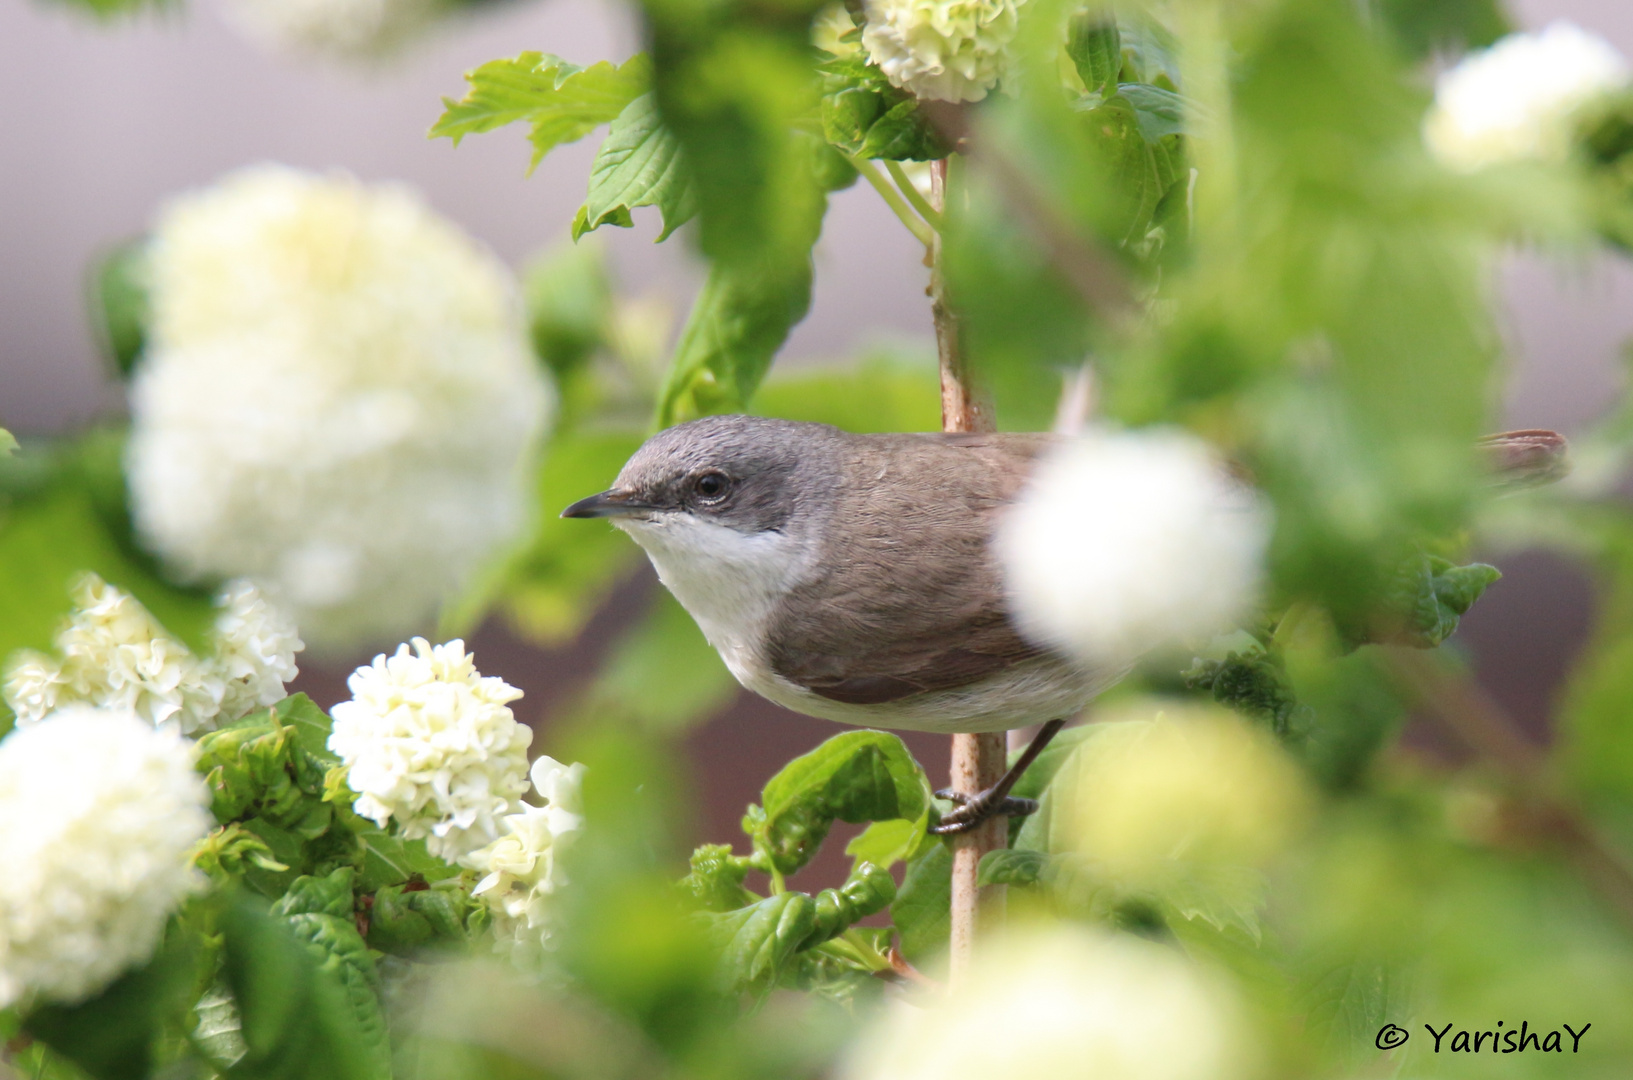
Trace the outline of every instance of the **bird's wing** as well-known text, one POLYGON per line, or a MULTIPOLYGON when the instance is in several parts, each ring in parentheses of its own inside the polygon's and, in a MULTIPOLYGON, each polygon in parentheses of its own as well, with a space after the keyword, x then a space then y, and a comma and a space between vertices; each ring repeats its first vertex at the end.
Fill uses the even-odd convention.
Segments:
POLYGON ((976 683, 1011 666, 1042 655, 1044 651, 1021 637, 1008 618, 1000 573, 990 548, 997 515, 1013 498, 1049 437, 1021 435, 879 436, 857 443, 862 452, 846 462, 845 502, 838 515, 848 534, 840 545, 825 547, 818 575, 794 590, 767 638, 767 661, 776 674, 821 696, 850 704, 876 704, 976 683), (907 473, 912 482, 890 482, 892 469, 907 473))

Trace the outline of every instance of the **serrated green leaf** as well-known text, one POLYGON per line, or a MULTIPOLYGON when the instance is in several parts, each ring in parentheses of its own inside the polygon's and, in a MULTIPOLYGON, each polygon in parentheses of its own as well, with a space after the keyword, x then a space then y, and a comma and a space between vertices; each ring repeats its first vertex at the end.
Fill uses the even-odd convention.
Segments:
POLYGON ((789 969, 797 952, 812 934, 815 927, 816 904, 808 894, 784 891, 745 908, 721 914, 703 913, 699 916, 708 939, 719 955, 717 972, 722 985, 734 993, 764 994, 774 988, 789 969))
POLYGON ((193 986, 196 941, 173 923, 154 957, 142 967, 121 976, 92 998, 74 1005, 47 1004, 33 1010, 23 1022, 27 1033, 66 1057, 97 1080, 144 1080, 149 1074, 155 1046, 163 1025, 185 1015, 193 986))
POLYGON ((471 906, 470 898, 463 890, 418 888, 406 892, 403 886, 395 885, 378 890, 369 909, 367 943, 372 948, 412 957, 427 946, 461 943, 465 941, 465 922, 471 906))
MULTIPOLYGON (((376 1080, 388 1074, 375 1054, 376 1039, 360 1025, 348 991, 324 965, 336 966, 327 951, 320 957, 318 948, 298 939, 288 920, 273 917, 263 905, 242 894, 229 898, 219 921, 223 948, 223 971, 239 1013, 246 1052, 228 1076, 248 1080, 321 1076, 342 1080, 376 1080)), ((333 917, 299 916, 304 919, 333 917)))
POLYGON ((824 889, 816 895, 814 925, 811 935, 802 943, 802 948, 809 948, 830 940, 844 932, 854 923, 886 908, 896 897, 895 881, 886 869, 866 861, 860 861, 854 867, 846 882, 839 888, 824 889))
POLYGON ((1085 86, 1090 92, 1104 92, 1115 86, 1123 64, 1121 39, 1116 20, 1101 13, 1085 12, 1073 16, 1068 25, 1066 50, 1085 86))
POLYGON ((810 303, 812 275, 808 259, 793 264, 745 269, 717 265, 712 268, 684 326, 659 401, 657 424, 660 428, 703 415, 740 410, 748 403, 792 327, 806 314, 810 303))
POLYGON ((1493 566, 1477 563, 1460 566, 1441 556, 1420 553, 1399 568, 1372 616, 1378 625, 1345 624, 1342 628, 1351 645, 1373 642, 1407 645, 1418 648, 1436 648, 1456 631, 1461 617, 1502 574, 1493 566))
POLYGON ((917 97, 892 85, 879 67, 868 63, 862 54, 830 60, 821 65, 823 133, 828 142, 848 154, 861 158, 906 161, 939 160, 953 151, 950 143, 937 131, 917 97))
POLYGON ((588 195, 571 226, 574 241, 605 224, 628 228, 633 225, 632 211, 638 207, 657 206, 664 222, 657 241, 661 242, 696 214, 696 198, 682 160, 679 140, 664 127, 654 97, 648 93, 634 99, 612 123, 591 167, 588 195))
POLYGON ((369 824, 355 834, 363 851, 357 884, 360 891, 369 892, 388 886, 400 885, 416 877, 431 883, 458 876, 459 870, 429 853, 423 840, 408 840, 369 824))
POLYGON ((342 868, 322 877, 304 876, 292 883, 288 891, 273 905, 272 912, 275 916, 286 916, 298 914, 321 914, 347 918, 352 916, 354 909, 354 871, 350 868, 342 868))
POLYGON ((295 693, 270 707, 281 722, 291 728, 297 745, 326 768, 340 764, 340 758, 328 749, 328 739, 333 725, 329 715, 304 693, 295 693))
POLYGON ((752 866, 750 858, 735 855, 730 845, 703 845, 694 850, 690 858, 690 872, 680 883, 681 889, 705 911, 722 912, 733 910, 755 902, 758 898, 744 887, 743 882, 752 866))
POLYGON ((903 883, 890 907, 892 921, 899 931, 902 954, 913 964, 922 964, 944 952, 948 946, 950 931, 950 896, 952 861, 950 848, 939 842, 908 865, 903 883))
POLYGON ((1268 882, 1262 873, 1250 867, 1219 864, 1188 864, 1174 871, 1157 892, 1161 903, 1182 918, 1203 920, 1219 930, 1235 929, 1244 932, 1257 944, 1262 938, 1258 913, 1268 894, 1268 882))
POLYGON ((1310 710, 1300 710, 1287 675, 1284 662, 1279 653, 1271 653, 1260 645, 1239 652, 1231 651, 1221 660, 1199 660, 1181 675, 1188 687, 1208 692, 1214 701, 1264 724, 1282 738, 1301 737, 1306 723, 1297 723, 1295 718, 1310 710))
POLYGON ((527 122, 534 150, 532 168, 555 146, 582 138, 599 125, 614 120, 629 103, 648 89, 652 67, 644 54, 638 54, 619 66, 603 61, 582 69, 548 53, 526 52, 513 59, 491 61, 466 74, 469 87, 463 100, 444 99, 445 112, 429 132, 431 137, 448 137, 457 145, 466 135, 487 132, 514 122, 527 122))
MULTIPOLYGON (((1140 133, 1147 143, 1156 144, 1168 136, 1184 134, 1189 106, 1183 97, 1174 91, 1151 85, 1132 83, 1117 86, 1117 95, 1128 102, 1134 111, 1140 133)), ((1174 177, 1159 170, 1159 180, 1166 180, 1165 186, 1173 182, 1174 177)))
POLYGON ((897 819, 920 821, 928 814, 930 787, 927 777, 898 737, 890 733, 863 730, 838 735, 788 764, 764 786, 761 802, 764 815, 753 830, 756 845, 782 874, 793 873, 814 855, 835 819, 853 823, 897 819))

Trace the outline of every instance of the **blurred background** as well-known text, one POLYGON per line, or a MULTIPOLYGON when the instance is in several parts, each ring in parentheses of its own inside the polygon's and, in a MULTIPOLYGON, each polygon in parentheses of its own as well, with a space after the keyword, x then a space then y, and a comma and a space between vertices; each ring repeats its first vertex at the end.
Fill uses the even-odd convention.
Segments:
MULTIPOLYGON (((143 231, 166 199, 242 165, 270 161, 408 183, 513 265, 567 237, 597 139, 562 148, 527 178, 527 142, 513 129, 460 146, 424 138, 445 97, 462 94, 461 73, 488 59, 537 48, 582 63, 637 51, 628 10, 582 0, 494 3, 371 69, 292 59, 263 51, 228 28, 207 0, 187 12, 103 25, 44 0, 0 0, 0 222, 0 424, 22 435, 49 435, 123 412, 123 388, 107 375, 84 312, 85 271, 98 253, 143 231)), ((1600 255, 1572 262, 1512 254, 1493 284, 1505 312, 1512 367, 1503 408, 1504 426, 1578 431, 1604 413, 1626 377, 1621 343, 1633 334, 1633 264, 1600 255)), ((778 363, 809 364, 849 358, 879 346, 928 354, 933 345, 920 248, 865 184, 837 194, 818 245, 815 302, 778 363)), ((1520 553, 1500 559, 1505 576, 1470 614, 1457 638, 1489 690, 1541 740, 1549 701, 1594 622, 1590 580, 1559 557, 1520 553)), ((744 806, 779 765, 833 733, 832 725, 788 713, 744 693, 687 739, 703 817, 689 825, 688 842, 731 839, 744 806)), ((479 667, 526 690, 517 712, 540 732, 534 749, 551 752, 550 717, 582 687, 615 635, 651 598, 656 582, 642 573, 618 590, 580 638, 564 650, 544 651, 522 643, 493 622, 473 636, 479 667)), ((677 327, 701 275, 682 243, 654 246, 655 213, 630 230, 603 230, 620 292, 670 308, 677 327)), ((1624 0, 1509 0, 1511 16, 1530 29, 1564 18, 1594 29, 1633 56, 1633 5, 1624 0)), ((344 698, 348 664, 304 665, 299 688, 327 707, 344 698)), ((947 739, 920 735, 907 740, 934 777, 946 774, 947 739)), ((1417 753, 1446 753, 1420 736, 1407 742, 1417 753)), ((840 844, 824 848, 841 877, 840 844)))

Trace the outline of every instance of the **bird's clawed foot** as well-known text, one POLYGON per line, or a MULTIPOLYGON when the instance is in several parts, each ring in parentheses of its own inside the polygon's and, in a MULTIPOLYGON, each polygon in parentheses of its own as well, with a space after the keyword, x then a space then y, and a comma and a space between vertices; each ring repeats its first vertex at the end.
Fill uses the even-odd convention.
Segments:
POLYGON ((1008 785, 998 785, 974 795, 943 788, 935 792, 936 797, 954 802, 957 808, 941 818, 939 823, 929 829, 930 834, 951 835, 971 831, 995 817, 1016 817, 1029 815, 1038 811, 1038 800, 1006 796, 1002 789, 1008 785))

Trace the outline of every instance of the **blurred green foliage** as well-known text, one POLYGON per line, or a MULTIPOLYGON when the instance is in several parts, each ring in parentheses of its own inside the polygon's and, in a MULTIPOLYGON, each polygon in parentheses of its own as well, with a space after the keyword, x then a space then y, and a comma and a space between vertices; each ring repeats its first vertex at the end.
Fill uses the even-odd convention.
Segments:
MULTIPOLYGON (((535 157, 607 126, 568 245, 548 250, 525 274, 532 342, 560 388, 560 416, 538 476, 536 526, 444 614, 444 633, 466 632, 491 613, 546 646, 571 642, 640 562, 636 549, 606 524, 559 521, 564 505, 607 487, 653 425, 737 409, 876 432, 938 428, 938 370, 929 360, 890 355, 777 372, 772 362, 811 302, 812 256, 830 196, 882 161, 914 231, 939 230, 940 265, 966 353, 1006 428, 1051 426, 1066 379, 1092 363, 1098 412, 1113 423, 1188 427, 1232 457, 1275 505, 1270 591, 1261 619, 1196 656, 1138 671, 1105 708, 1223 706, 1274 733, 1313 793, 1276 856, 1252 867, 1205 859, 1135 888, 1077 848, 1075 758, 1126 727, 1094 722, 1063 733, 1013 792, 1043 802, 980 867, 983 882, 1008 886, 1010 918, 1085 922, 1163 940, 1216 966, 1245 996, 1267 1076, 1624 1077, 1633 1048, 1633 734, 1633 518, 1615 489, 1633 448, 1626 410, 1581 442, 1577 480, 1553 489, 1499 491, 1484 474, 1475 440, 1493 425, 1501 345, 1487 278, 1502 245, 1633 237, 1628 109, 1614 102, 1590 118, 1570 167, 1452 175, 1423 150, 1424 56, 1491 42, 1507 25, 1491 0, 1282 0, 1106 5, 1027 0, 1003 92, 960 108, 913 99, 855 53, 812 48, 813 4, 644 0, 639 56, 582 67, 537 51, 479 66, 432 132, 453 139, 523 123, 535 157), (1585 560, 1605 588, 1600 621, 1557 710, 1557 745, 1528 747, 1469 685, 1456 660, 1406 652, 1442 647, 1499 571, 1468 558, 1543 543, 1585 560), (703 284, 679 330, 617 285, 593 231, 631 225, 644 206, 708 261, 703 284), (1576 1055, 1435 1055, 1423 1023, 1494 1024, 1594 1023, 1576 1055), (1427 758, 1397 740, 1413 714, 1469 744, 1470 760, 1427 758), (946 206, 929 210, 890 165, 948 157, 946 206), (1391 1057, 1372 1042, 1385 1022, 1416 1035, 1391 1057)), ((692 807, 678 739, 738 691, 679 604, 661 593, 631 620, 553 720, 551 755, 587 763, 584 836, 561 855, 569 884, 553 897, 549 960, 526 975, 492 960, 472 876, 353 813, 317 706, 299 695, 199 740, 218 825, 196 857, 217 888, 176 917, 155 960, 88 1002, 0 1014, 19 1066, 42 1076, 422 1077, 823 1076, 906 963, 935 974, 948 944, 950 849, 926 831, 939 815, 930 780, 895 735, 857 730, 834 737, 773 775, 742 819, 746 847, 681 845, 692 807), (858 824, 844 882, 820 888, 809 866, 838 823, 858 824)), ((116 431, 0 455, 0 651, 49 643, 75 574, 90 569, 133 593, 184 642, 204 635, 208 597, 165 580, 130 532, 116 431)), ((91 298, 115 367, 127 374, 146 333, 135 247, 98 270, 91 298)))

